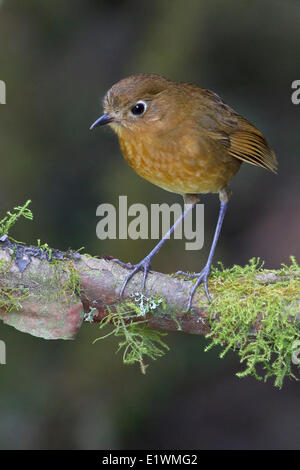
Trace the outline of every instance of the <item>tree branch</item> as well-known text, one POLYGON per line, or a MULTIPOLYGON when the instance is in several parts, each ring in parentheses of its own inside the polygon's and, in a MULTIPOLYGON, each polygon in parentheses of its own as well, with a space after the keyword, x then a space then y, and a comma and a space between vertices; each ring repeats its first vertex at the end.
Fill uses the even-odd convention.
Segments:
MULTIPOLYGON (((115 262, 109 257, 99 259, 72 253, 65 253, 58 250, 42 250, 37 247, 28 247, 12 243, 6 237, 0 244, 0 317, 4 322, 24 332, 48 339, 73 339, 85 318, 89 321, 98 322, 109 314, 107 307, 114 309, 117 305, 131 301, 134 294, 141 291, 143 273, 139 273, 129 282, 123 298, 119 299, 119 293, 128 270, 115 262), (92 315, 85 315, 92 311, 92 315)), ((160 307, 145 317, 150 328, 164 330, 180 330, 184 332, 203 335, 210 332, 208 317, 208 304, 202 288, 195 294, 191 311, 187 313, 185 311, 192 282, 176 278, 157 272, 149 272, 144 296, 156 299, 160 298, 164 300, 164 308, 160 307)), ((264 270, 257 275, 257 283, 275 283, 283 280, 282 275, 264 270)))

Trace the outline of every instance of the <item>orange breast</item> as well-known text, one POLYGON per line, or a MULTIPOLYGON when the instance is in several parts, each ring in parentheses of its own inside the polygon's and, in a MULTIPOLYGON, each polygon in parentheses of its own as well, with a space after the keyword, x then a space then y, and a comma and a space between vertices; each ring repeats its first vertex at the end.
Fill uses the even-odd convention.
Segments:
POLYGON ((226 150, 220 144, 198 139, 196 141, 187 136, 183 136, 179 139, 155 139, 145 136, 138 138, 130 136, 119 135, 120 148, 126 161, 135 171, 139 175, 148 181, 168 191, 181 194, 215 193, 224 188, 240 168, 241 162, 227 154, 226 150))

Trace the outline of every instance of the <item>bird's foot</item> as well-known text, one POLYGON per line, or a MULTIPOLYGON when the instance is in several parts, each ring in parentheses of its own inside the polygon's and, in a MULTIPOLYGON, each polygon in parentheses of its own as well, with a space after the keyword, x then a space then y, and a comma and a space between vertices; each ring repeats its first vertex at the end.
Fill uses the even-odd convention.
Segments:
POLYGON ((151 266, 151 258, 147 256, 142 260, 142 261, 135 265, 134 265, 130 263, 124 263, 117 259, 113 259, 113 261, 128 269, 132 270, 126 277, 122 286, 120 293, 121 298, 123 294, 127 284, 132 277, 140 270, 144 272, 142 288, 144 290, 145 288, 146 278, 151 266))
POLYGON ((191 290, 188 301, 186 312, 190 310, 193 297, 196 290, 200 283, 203 282, 206 295, 207 298, 210 303, 212 302, 208 289, 208 285, 207 285, 209 274, 210 276, 210 265, 206 265, 200 273, 193 273, 195 274, 186 273, 182 271, 177 271, 175 275, 179 276, 180 275, 185 277, 189 279, 197 279, 191 290))
POLYGON ((128 269, 132 269, 137 265, 133 265, 130 263, 125 263, 119 260, 120 259, 113 258, 112 261, 115 262, 123 267, 127 268, 128 269))

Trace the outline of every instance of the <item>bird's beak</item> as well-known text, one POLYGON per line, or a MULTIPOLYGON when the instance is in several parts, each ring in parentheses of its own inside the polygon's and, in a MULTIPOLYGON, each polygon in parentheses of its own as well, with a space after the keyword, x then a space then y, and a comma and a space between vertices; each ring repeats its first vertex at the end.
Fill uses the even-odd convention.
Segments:
POLYGON ((114 120, 108 113, 104 114, 94 122, 90 128, 90 130, 94 129, 96 127, 100 126, 105 125, 113 121, 114 120))

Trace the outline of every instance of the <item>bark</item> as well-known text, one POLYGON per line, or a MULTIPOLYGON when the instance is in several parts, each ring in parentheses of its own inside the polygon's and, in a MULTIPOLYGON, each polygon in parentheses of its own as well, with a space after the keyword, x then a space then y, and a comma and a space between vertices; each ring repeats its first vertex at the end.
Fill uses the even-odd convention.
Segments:
MULTIPOLYGON (((97 323, 108 314, 107 306, 113 309, 117 304, 132 300, 132 294, 141 291, 143 273, 137 273, 127 285, 124 295, 120 300, 119 293, 128 270, 115 262, 110 257, 96 258, 76 254, 72 252, 66 253, 56 250, 52 250, 52 262, 49 262, 49 253, 34 247, 29 247, 13 244, 8 239, 0 242, 0 317, 4 322, 24 332, 47 339, 73 339, 80 328, 84 319, 97 323), (74 292, 73 279, 79 279, 80 291, 74 292)), ((194 295, 191 312, 185 312, 192 282, 157 272, 150 272, 147 278, 145 296, 153 298, 164 298, 165 308, 160 308, 146 315, 149 328, 164 330, 179 330, 183 332, 203 335, 209 332, 207 301, 201 290, 194 295), (199 307, 199 299, 203 307, 199 307)), ((258 275, 258 282, 276 282, 283 277, 266 271, 258 275)))

